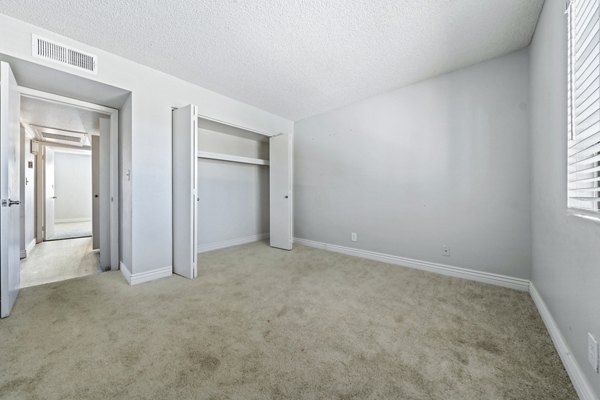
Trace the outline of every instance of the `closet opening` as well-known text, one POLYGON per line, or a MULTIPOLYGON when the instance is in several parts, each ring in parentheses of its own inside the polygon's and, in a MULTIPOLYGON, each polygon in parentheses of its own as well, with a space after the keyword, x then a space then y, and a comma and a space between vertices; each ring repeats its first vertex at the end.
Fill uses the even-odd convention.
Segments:
POLYGON ((291 190, 292 168, 292 143, 290 135, 258 131, 200 115, 196 106, 191 105, 173 110, 173 241, 174 273, 192 278, 197 276, 197 257, 207 251, 268 239, 272 247, 288 250, 292 250, 292 195, 291 190))

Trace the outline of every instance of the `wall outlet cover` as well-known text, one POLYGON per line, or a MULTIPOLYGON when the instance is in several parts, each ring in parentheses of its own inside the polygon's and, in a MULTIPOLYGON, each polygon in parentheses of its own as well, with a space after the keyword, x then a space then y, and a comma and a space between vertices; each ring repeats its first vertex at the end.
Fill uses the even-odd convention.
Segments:
POLYGON ((598 343, 592 334, 588 332, 588 360, 590 364, 596 373, 600 372, 599 371, 598 356, 598 343))
POLYGON ((450 247, 446 245, 443 245, 442 248, 442 255, 445 256, 450 256, 450 247))
POLYGON ((358 241, 357 240, 357 233, 353 232, 351 234, 351 240, 354 242, 358 241))

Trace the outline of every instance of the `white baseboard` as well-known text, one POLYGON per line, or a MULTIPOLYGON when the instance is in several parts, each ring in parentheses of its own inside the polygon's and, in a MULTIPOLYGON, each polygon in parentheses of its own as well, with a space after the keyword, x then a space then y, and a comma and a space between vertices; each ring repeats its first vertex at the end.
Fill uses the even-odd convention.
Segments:
POLYGON ((127 283, 131 285, 131 273, 128 267, 122 262, 120 262, 120 270, 125 279, 126 279, 127 283))
POLYGON ((55 224, 64 223, 70 223, 83 222, 87 222, 91 221, 91 218, 65 218, 63 219, 55 219, 55 224))
POLYGON ((127 281, 131 285, 135 285, 166 277, 172 276, 172 266, 168 266, 152 270, 139 273, 132 273, 123 262, 120 262, 120 268, 121 272, 127 281))
POLYGON ((344 254, 407 267, 436 273, 495 285, 525 291, 529 291, 529 280, 480 271, 459 267, 419 260, 353 248, 330 244, 299 238, 295 238, 294 243, 316 248, 332 251, 344 254))
POLYGON ((35 247, 36 245, 36 238, 34 238, 26 245, 26 249, 27 255, 31 253, 35 247))
POLYGON ((566 342, 557 324, 539 293, 532 282, 529 290, 532 298, 542 318, 566 370, 581 400, 599 400, 586 378, 582 370, 566 342))
POLYGON ((34 248, 36 244, 36 240, 34 237, 31 242, 27 244, 25 249, 21 249, 20 252, 20 258, 22 259, 28 257, 28 256, 34 248))
POLYGON ((198 253, 202 253, 210 251, 229 247, 244 244, 258 241, 263 240, 269 238, 269 233, 263 233, 261 234, 253 235, 234 239, 223 241, 204 244, 198 246, 198 253))

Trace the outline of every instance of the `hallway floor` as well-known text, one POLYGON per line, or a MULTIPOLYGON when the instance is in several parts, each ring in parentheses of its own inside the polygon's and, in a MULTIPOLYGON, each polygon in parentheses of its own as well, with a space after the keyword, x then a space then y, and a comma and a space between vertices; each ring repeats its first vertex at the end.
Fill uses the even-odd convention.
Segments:
POLYGON ((92 238, 80 238, 78 239, 73 239, 44 242, 38 244, 26 259, 21 260, 21 288, 26 287, 39 285, 94 274, 99 272, 99 253, 92 250, 92 238))
POLYGON ((73 238, 87 237, 92 235, 92 220, 88 221, 75 222, 55 223, 54 226, 54 234, 49 240, 55 240, 73 238))

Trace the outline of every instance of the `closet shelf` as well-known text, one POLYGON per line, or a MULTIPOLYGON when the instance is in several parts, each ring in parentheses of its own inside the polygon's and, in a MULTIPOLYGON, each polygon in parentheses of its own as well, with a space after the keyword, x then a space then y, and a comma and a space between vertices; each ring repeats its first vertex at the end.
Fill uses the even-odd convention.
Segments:
POLYGON ((199 158, 219 160, 250 164, 259 165, 269 165, 269 160, 239 156, 227 154, 210 152, 202 151, 197 151, 197 157, 199 158))

